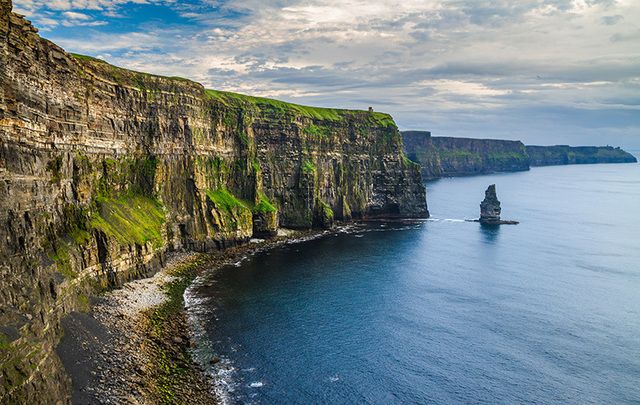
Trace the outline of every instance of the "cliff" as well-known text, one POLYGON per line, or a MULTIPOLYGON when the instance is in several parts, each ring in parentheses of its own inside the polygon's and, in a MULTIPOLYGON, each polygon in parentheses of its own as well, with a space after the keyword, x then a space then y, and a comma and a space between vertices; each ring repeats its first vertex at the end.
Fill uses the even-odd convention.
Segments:
POLYGON ((274 234, 278 226, 302 228, 330 226, 336 220, 383 217, 428 217, 424 188, 418 166, 404 157, 401 136, 389 114, 316 108, 204 89, 200 84, 185 79, 162 77, 121 69, 96 59, 70 54, 38 35, 36 29, 25 19, 11 12, 11 2, 0 0, 0 229, 0 403, 53 403, 67 399, 69 383, 53 350, 61 335, 60 318, 66 313, 86 307, 90 293, 116 286, 129 279, 149 275, 163 265, 167 253, 178 250, 213 251, 247 241, 250 237, 274 234))
POLYGON ((472 175, 496 172, 509 172, 529 170, 530 166, 538 166, 595 163, 628 163, 637 162, 636 158, 629 153, 619 148, 586 146, 580 147, 562 146, 525 146, 521 141, 443 137, 432 137, 429 131, 402 131, 406 156, 413 161, 421 165, 423 179, 431 179, 443 177, 472 175))
POLYGON ((524 145, 519 141, 444 137, 432 137, 430 132, 422 131, 403 131, 405 152, 409 158, 421 165, 423 177, 429 179, 441 177, 483 174, 495 172, 529 170, 529 160, 524 145))
POLYGON ((525 146, 530 159, 531 166, 565 165, 570 164, 620 163, 633 163, 638 161, 635 157, 622 149, 609 146, 602 147, 586 146, 572 147, 567 145, 547 146, 529 146, 525 146))

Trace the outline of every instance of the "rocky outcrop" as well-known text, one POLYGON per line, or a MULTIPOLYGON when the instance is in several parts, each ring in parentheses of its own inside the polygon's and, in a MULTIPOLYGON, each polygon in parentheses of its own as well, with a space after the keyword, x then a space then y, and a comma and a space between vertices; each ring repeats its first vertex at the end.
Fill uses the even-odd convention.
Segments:
POLYGON ((529 146, 525 146, 530 159, 530 166, 537 166, 559 165, 578 164, 615 163, 634 163, 638 161, 634 156, 618 147, 615 148, 610 146, 600 147, 588 146, 572 147, 567 145, 547 146, 529 146))
POLYGON ((485 192, 485 197, 480 206, 481 215, 478 221, 483 225, 514 225, 519 223, 517 221, 509 220, 501 220, 501 204, 497 197, 495 184, 491 184, 485 192))
POLYGON ((206 90, 199 84, 185 79, 161 77, 117 68, 99 60, 66 53, 56 45, 39 37, 30 22, 11 12, 10 2, 0 2, 0 233, 0 403, 52 403, 65 400, 69 385, 53 349, 60 336, 60 317, 86 305, 88 294, 156 271, 163 264, 167 253, 178 250, 213 251, 274 233, 278 226, 302 228, 331 225, 336 220, 384 217, 426 217, 428 213, 419 167, 403 156, 401 135, 391 117, 382 113, 313 108, 264 99, 206 90))
POLYGON ((480 211, 481 213, 479 221, 485 224, 499 224, 500 220, 501 209, 500 202, 497 197, 495 184, 491 184, 485 192, 485 196, 484 200, 480 203, 480 211))
POLYGON ((497 172, 524 171, 529 169, 529 160, 522 142, 517 141, 444 137, 432 137, 430 133, 425 131, 403 131, 403 135, 405 151, 409 159, 421 164, 423 177, 429 179, 443 177, 473 175, 497 172))
POLYGON ((403 131, 403 135, 405 152, 408 158, 421 165, 423 178, 428 179, 443 177, 472 175, 499 172, 509 172, 529 170, 530 166, 540 166, 591 163, 626 163, 637 162, 635 157, 621 149, 608 146, 604 147, 537 146, 525 146, 521 141, 443 137, 432 137, 430 132, 424 131, 403 131))

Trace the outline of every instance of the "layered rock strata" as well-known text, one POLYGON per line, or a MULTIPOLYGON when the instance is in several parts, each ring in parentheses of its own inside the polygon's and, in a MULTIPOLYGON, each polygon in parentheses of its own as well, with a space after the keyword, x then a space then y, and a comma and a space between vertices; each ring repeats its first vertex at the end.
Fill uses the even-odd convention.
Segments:
POLYGON ((0 3, 0 297, 0 403, 53 403, 67 400, 68 381, 53 350, 60 336, 60 318, 66 313, 86 306, 89 294, 156 271, 172 250, 213 251, 247 241, 250 237, 273 235, 279 226, 301 228, 330 226, 336 220, 385 217, 427 217, 428 213, 419 167, 403 156, 401 135, 391 117, 382 113, 314 108, 228 93, 205 90, 200 84, 185 79, 161 77, 117 68, 97 59, 68 54, 56 45, 39 37, 35 28, 21 16, 11 13, 11 2, 4 0, 0 3))
POLYGON ((473 222, 478 222, 482 224, 491 226, 496 225, 515 225, 519 223, 518 221, 508 220, 501 220, 501 204, 497 197, 496 188, 495 184, 491 184, 485 192, 485 198, 480 204, 480 218, 473 222))
POLYGON ((529 170, 529 158, 521 141, 494 140, 466 138, 438 137, 432 137, 430 133, 425 131, 403 131, 405 152, 409 158, 421 165, 423 177, 427 179, 456 176, 474 175, 507 171, 524 171, 529 170))
POLYGON ((480 203, 480 213, 481 211, 479 222, 486 224, 499 224, 500 222, 501 209, 500 202, 497 197, 495 184, 491 184, 485 192, 485 196, 484 200, 480 203))
POLYGON ((632 163, 637 161, 633 155, 621 149, 608 146, 603 147, 537 146, 525 146, 521 141, 443 137, 432 137, 430 132, 426 131, 403 131, 405 152, 409 158, 421 165, 423 178, 428 179, 443 177, 484 174, 496 172, 509 172, 529 170, 530 166, 538 166, 595 163, 632 163))
POLYGON ((531 166, 567 165, 572 164, 588 164, 611 163, 634 163, 638 161, 634 156, 618 147, 604 146, 605 147, 585 146, 574 147, 566 145, 546 146, 530 146, 526 146, 531 166))

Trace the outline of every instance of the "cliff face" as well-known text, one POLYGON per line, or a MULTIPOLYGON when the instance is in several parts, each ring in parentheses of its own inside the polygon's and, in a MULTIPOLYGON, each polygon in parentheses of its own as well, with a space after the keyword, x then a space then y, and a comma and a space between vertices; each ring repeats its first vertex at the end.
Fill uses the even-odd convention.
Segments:
POLYGON ((443 170, 439 152, 435 147, 431 133, 427 131, 403 131, 402 134, 405 153, 410 160, 420 164, 422 173, 423 179, 431 179, 438 178, 443 176, 443 170))
POLYGON ((505 171, 520 171, 529 169, 529 160, 522 142, 516 141, 443 137, 432 137, 430 133, 425 131, 406 131, 402 133, 404 139, 405 151, 408 157, 421 165, 424 179, 443 177, 482 174, 505 171))
POLYGON ((585 146, 579 147, 573 147, 565 145, 549 146, 530 146, 526 146, 527 152, 530 158, 531 166, 563 165, 572 164, 614 163, 632 163, 637 162, 637 159, 629 153, 619 148, 615 148, 610 146, 602 147, 585 146))
POLYGON ((29 22, 11 12, 11 3, 3 0, 0 7, 0 270, 0 402, 54 402, 66 398, 68 383, 53 349, 60 335, 59 318, 86 305, 88 293, 154 272, 162 265, 166 252, 177 250, 211 251, 275 232, 278 226, 293 227, 329 226, 334 221, 355 218, 428 216, 419 167, 406 159, 402 151, 402 139, 391 117, 387 114, 305 107, 269 100, 206 90, 199 84, 183 79, 161 77, 124 70, 94 59, 67 54, 57 46, 39 37, 29 22))
POLYGON ((572 147, 563 145, 555 146, 525 146, 521 141, 443 137, 432 137, 430 132, 424 131, 403 131, 403 135, 405 152, 408 158, 421 165, 423 179, 432 179, 441 177, 483 174, 495 172, 508 172, 529 170, 530 166, 539 166, 596 163, 632 163, 637 161, 633 155, 619 148, 586 146, 582 147, 572 147))

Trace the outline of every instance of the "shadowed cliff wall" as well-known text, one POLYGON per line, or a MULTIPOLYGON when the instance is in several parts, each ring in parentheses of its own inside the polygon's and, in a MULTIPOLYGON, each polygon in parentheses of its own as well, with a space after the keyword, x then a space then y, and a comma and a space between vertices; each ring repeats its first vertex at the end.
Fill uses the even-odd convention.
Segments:
POLYGON ((519 141, 442 137, 432 137, 430 133, 425 131, 403 131, 405 152, 409 158, 421 165, 424 179, 452 176, 458 176, 482 174, 505 171, 520 171, 529 169, 529 160, 524 145, 519 141))

